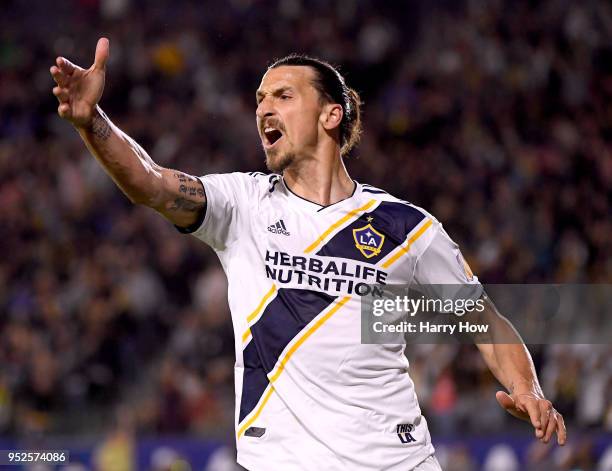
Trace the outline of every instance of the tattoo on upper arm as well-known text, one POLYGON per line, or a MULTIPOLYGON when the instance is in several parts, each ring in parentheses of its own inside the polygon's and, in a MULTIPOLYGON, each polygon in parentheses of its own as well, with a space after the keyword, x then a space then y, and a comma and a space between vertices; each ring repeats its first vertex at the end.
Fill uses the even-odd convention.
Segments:
POLYGON ((188 181, 188 176, 185 174, 181 172, 174 172, 174 177, 180 181, 178 182, 185 183, 188 181))
POLYGON ((200 181, 196 178, 188 175, 181 172, 175 172, 174 176, 179 182, 179 186, 178 191, 190 197, 202 198, 206 197, 200 181))
POLYGON ((178 191, 182 196, 176 197, 169 209, 175 211, 197 212, 202 210, 206 207, 205 194, 202 184, 197 178, 178 171, 172 175, 179 181, 178 191))
POLYGON ((100 115, 100 113, 96 112, 92 120, 91 133, 97 138, 101 140, 106 140, 110 137, 111 133, 111 128, 109 123, 106 117, 100 115))
POLYGON ((197 202, 183 198, 176 198, 173 203, 173 205, 168 209, 178 211, 180 210, 190 212, 198 212, 206 207, 206 202, 197 202))

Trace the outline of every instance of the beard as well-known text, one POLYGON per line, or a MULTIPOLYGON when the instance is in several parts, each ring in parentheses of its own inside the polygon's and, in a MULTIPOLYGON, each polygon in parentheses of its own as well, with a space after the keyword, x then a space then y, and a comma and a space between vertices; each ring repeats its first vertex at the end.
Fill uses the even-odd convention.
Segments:
POLYGON ((295 160, 295 154, 291 152, 284 153, 279 155, 278 150, 272 150, 266 153, 266 166, 271 172, 280 174, 291 165, 292 165, 295 160))

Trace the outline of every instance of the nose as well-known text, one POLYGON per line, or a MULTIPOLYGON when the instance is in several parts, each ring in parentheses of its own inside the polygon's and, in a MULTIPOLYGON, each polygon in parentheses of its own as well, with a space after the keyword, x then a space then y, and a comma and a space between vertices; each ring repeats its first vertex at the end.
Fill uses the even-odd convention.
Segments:
POLYGON ((256 112, 256 116, 260 119, 274 115, 274 110, 272 104, 272 100, 269 100, 266 96, 258 104, 256 112))

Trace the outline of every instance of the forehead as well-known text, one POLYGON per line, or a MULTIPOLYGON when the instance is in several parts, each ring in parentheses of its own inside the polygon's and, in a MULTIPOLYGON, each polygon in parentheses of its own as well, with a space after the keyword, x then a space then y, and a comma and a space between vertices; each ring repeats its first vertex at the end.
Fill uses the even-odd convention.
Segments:
POLYGON ((315 89, 312 85, 314 78, 314 72, 310 66, 281 66, 268 70, 264 75, 257 91, 258 94, 264 92, 272 92, 276 89, 289 87, 301 91, 310 88, 315 89))

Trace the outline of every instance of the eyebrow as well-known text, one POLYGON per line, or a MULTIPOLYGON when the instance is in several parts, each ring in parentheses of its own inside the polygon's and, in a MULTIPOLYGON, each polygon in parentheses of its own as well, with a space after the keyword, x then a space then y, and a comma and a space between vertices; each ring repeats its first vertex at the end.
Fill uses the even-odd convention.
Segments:
MULTIPOLYGON (((293 88, 290 86, 282 86, 270 92, 275 96, 278 96, 287 91, 293 91, 293 88)), ((267 93, 262 90, 257 90, 256 95, 256 100, 258 104, 260 100, 267 93)))

